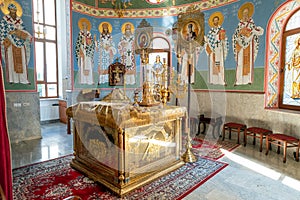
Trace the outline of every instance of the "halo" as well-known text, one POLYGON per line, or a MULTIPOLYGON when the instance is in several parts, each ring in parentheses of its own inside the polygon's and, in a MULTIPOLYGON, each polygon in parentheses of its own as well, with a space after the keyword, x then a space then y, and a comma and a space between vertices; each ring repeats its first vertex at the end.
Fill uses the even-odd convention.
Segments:
POLYGON ((214 27, 213 20, 216 16, 217 17, 219 18, 219 25, 222 25, 224 20, 224 17, 222 13, 218 11, 219 12, 214 12, 210 17, 208 21, 208 23, 210 27, 214 27))
POLYGON ((7 0, 9 1, 4 1, 4 5, 1 7, 1 11, 2 11, 4 15, 8 15, 9 13, 9 12, 8 8, 9 4, 13 4, 15 5, 17 9, 17 13, 16 13, 18 17, 21 17, 23 13, 23 11, 21 6, 18 2, 11 0, 7 0))
POLYGON ((83 23, 86 23, 87 25, 87 30, 90 31, 91 29, 91 24, 89 20, 85 18, 80 18, 78 22, 78 26, 80 30, 83 30, 83 23))
POLYGON ((122 28, 121 29, 123 34, 125 34, 125 28, 127 24, 131 25, 131 33, 134 33, 134 25, 133 24, 129 22, 125 22, 122 26, 122 28))
POLYGON ((108 26, 109 33, 112 33, 112 25, 108 22, 103 22, 99 24, 98 29, 101 34, 102 34, 103 28, 102 30, 102 25, 105 24, 109 25, 108 26))
POLYGON ((248 8, 249 10, 249 15, 251 18, 254 12, 254 5, 250 2, 246 2, 248 3, 243 4, 240 8, 238 12, 238 17, 241 21, 242 18, 244 9, 248 8))

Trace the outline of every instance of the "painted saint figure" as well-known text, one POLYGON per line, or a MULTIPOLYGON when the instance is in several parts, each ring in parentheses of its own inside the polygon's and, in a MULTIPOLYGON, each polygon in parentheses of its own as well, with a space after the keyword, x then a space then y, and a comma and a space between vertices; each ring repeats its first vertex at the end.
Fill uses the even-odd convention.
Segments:
POLYGON ((6 71, 7 77, 7 82, 12 83, 31 84, 28 80, 28 65, 30 58, 30 45, 32 37, 30 33, 24 30, 23 22, 21 18, 22 13, 22 9, 20 5, 16 2, 12 2, 7 6, 8 14, 3 17, 0 23, 1 28, 0 29, 0 38, 2 55, 5 62, 6 71))
POLYGON ((87 84, 91 85, 94 84, 93 77, 93 70, 94 64, 93 60, 95 48, 95 46, 93 38, 90 32, 91 28, 91 24, 90 21, 85 18, 82 18, 78 21, 78 25, 80 30, 77 38, 75 50, 79 69, 78 71, 79 77, 79 83, 82 84, 87 84))
POLYGON ((157 54, 156 58, 155 62, 154 62, 152 67, 154 75, 154 84, 158 84, 162 85, 162 76, 163 68, 163 64, 160 59, 160 56, 158 55, 157 54))
POLYGON ((264 30, 260 27, 255 25, 254 21, 253 21, 252 17, 254 10, 254 6, 251 2, 247 2, 241 6, 238 12, 238 16, 240 20, 239 24, 234 33, 233 38, 233 47, 234 55, 236 62, 236 78, 235 85, 252 84, 253 80, 254 69, 254 65, 259 47, 259 36, 263 35, 264 30))
POLYGON ((206 37, 206 44, 205 49, 207 54, 209 58, 208 62, 209 72, 209 83, 212 84, 222 85, 226 85, 224 70, 224 62, 227 56, 229 47, 228 40, 225 30, 221 26, 223 22, 224 18, 221 12, 214 12, 210 17, 208 22, 211 28, 206 37))
POLYGON ((139 47, 142 48, 148 47, 147 46, 148 44, 146 35, 144 34, 143 33, 140 37, 139 47))
POLYGON ((295 99, 296 98, 300 98, 300 37, 299 35, 295 41, 295 48, 293 51, 288 63, 287 62, 288 68, 288 70, 292 70, 292 91, 291 98, 295 99))
POLYGON ((109 65, 113 63, 113 59, 115 54, 116 54, 116 49, 114 44, 112 34, 111 36, 112 27, 108 22, 104 22, 99 25, 100 37, 97 47, 99 49, 99 53, 98 70, 99 76, 98 85, 103 83, 107 83, 109 80, 108 75, 108 71, 109 65))
POLYGON ((187 25, 188 29, 188 30, 186 34, 186 40, 189 41, 194 40, 197 36, 196 32, 194 30, 193 24, 191 23, 187 25))
POLYGON ((125 76, 125 84, 129 84, 131 85, 135 84, 136 80, 135 81, 136 71, 135 59, 134 50, 134 36, 133 32, 134 28, 132 24, 130 23, 124 23, 122 27, 122 32, 123 34, 118 45, 119 54, 121 55, 121 63, 125 65, 125 71, 126 69, 125 76))

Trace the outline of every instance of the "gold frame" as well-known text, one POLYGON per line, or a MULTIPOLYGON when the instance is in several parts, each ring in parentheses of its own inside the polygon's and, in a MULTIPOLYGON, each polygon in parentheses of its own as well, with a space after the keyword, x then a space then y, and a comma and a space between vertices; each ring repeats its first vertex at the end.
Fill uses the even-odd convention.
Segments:
POLYGON ((135 43, 136 51, 135 49, 136 54, 141 54, 142 50, 142 49, 146 49, 151 48, 151 46, 153 35, 153 27, 144 19, 143 19, 136 29, 135 34, 135 43), (141 46, 140 43, 142 37, 144 37, 146 38, 146 42, 145 45, 141 46))
POLYGON ((122 86, 124 85, 125 73, 125 65, 119 62, 116 62, 110 65, 109 66, 109 85, 112 86, 122 86))
POLYGON ((196 8, 192 6, 187 9, 185 13, 180 13, 178 16, 178 26, 177 24, 178 30, 177 29, 178 37, 178 43, 181 48, 185 49, 186 52, 190 54, 194 52, 196 47, 203 46, 204 44, 204 13, 201 12, 200 9, 196 9, 196 8), (192 30, 196 34, 193 39, 186 39, 187 35, 186 33, 187 29, 190 25, 193 27, 192 30))

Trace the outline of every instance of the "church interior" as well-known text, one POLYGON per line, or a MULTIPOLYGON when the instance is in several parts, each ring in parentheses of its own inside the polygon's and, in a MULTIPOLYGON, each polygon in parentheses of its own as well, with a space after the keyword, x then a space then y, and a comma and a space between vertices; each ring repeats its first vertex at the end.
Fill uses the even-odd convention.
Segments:
MULTIPOLYGON (((300 124, 298 118, 300 106, 300 0, 294 0, 114 0, 0 0, 1 91, 0 180, 0 199, 187 199, 300 199, 300 175, 299 170, 300 124), (89 198, 73 191, 68 193, 61 188, 50 187, 41 195, 42 187, 35 186, 30 191, 22 190, 19 176, 26 167, 72 155, 67 165, 96 183, 103 186, 108 193, 89 194, 89 198), (200 169, 205 171, 209 163, 222 166, 192 186, 177 180, 173 189, 181 194, 172 194, 171 186, 156 192, 143 191, 174 172, 205 160, 207 166, 200 169), (141 192, 147 192, 147 197, 134 197, 141 192), (50 193, 57 196, 47 197, 50 193)), ((185 180, 198 173, 195 168, 185 180)), ((50 182, 51 178, 42 181, 50 182)))

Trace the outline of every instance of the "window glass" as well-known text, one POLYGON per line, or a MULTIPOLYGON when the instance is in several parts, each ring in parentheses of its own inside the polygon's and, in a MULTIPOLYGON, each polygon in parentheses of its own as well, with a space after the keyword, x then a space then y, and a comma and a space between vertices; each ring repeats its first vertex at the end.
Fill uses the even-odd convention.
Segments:
POLYGON ((49 84, 48 83, 47 88, 48 97, 56 97, 57 95, 57 84, 49 84))
POLYGON ((43 54, 44 50, 44 44, 41 42, 35 42, 35 48, 36 66, 37 80, 39 81, 43 81, 44 79, 44 52, 43 54))
POLYGON ((299 106, 300 106, 300 70, 299 72, 300 64, 300 33, 296 34, 294 34, 286 37, 286 44, 284 74, 284 81, 282 103, 286 105, 299 106))
POLYGON ((58 68, 57 64, 56 31, 56 9, 55 0, 33 0, 34 15, 35 47, 35 63, 37 82, 37 86, 40 97, 44 98, 51 97, 58 97, 58 68))
POLYGON ((299 24, 300 20, 300 10, 297 11, 297 12, 293 14, 293 15, 289 20, 286 27, 286 31, 289 30, 295 29, 300 27, 300 22, 299 24))
POLYGON ((47 40, 56 40, 56 28, 49 26, 45 26, 44 28, 44 32, 47 40))
POLYGON ((44 34, 43 25, 39 24, 34 24, 35 36, 35 38, 44 38, 44 34))
POLYGON ((46 97, 46 93, 45 84, 38 84, 37 87, 37 89, 39 93, 39 97, 46 97))
POLYGON ((42 0, 34 0, 33 7, 34 5, 34 22, 44 23, 43 22, 43 4, 42 0))
POLYGON ((55 25, 55 4, 54 0, 44 0, 46 10, 45 8, 45 24, 50 25, 55 25))
POLYGON ((54 43, 47 42, 46 45, 46 57, 47 75, 47 82, 55 82, 57 81, 57 77, 56 54, 56 44, 54 43))

